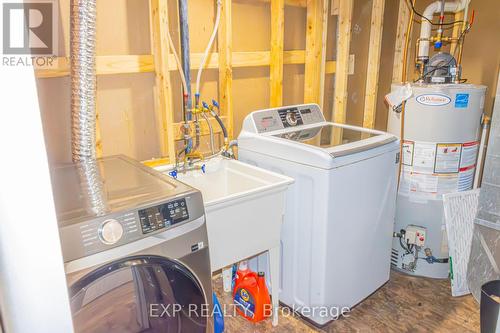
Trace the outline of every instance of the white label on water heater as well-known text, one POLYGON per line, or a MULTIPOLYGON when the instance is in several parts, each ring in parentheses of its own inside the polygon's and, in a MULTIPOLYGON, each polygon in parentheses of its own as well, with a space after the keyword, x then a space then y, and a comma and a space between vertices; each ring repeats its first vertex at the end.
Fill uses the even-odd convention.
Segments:
POLYGON ((437 144, 435 165, 434 172, 437 173, 458 173, 459 171, 462 148, 462 144, 437 144))
POLYGON ((409 196, 411 201, 418 200, 426 200, 439 199, 442 194, 460 191, 470 190, 473 184, 474 174, 478 150, 478 142, 457 143, 437 143, 413 141, 405 141, 403 145, 403 162, 401 180, 399 191, 401 195, 409 196))
POLYGON ((414 142, 414 149, 413 166, 415 170, 420 172, 427 173, 434 173, 434 168, 436 149, 436 143, 418 142, 414 142))
POLYGON ((442 94, 423 94, 416 97, 416 101, 421 104, 423 105, 432 106, 443 106, 448 104, 451 102, 451 98, 449 96, 442 94))
POLYGON ((402 149, 402 164, 405 165, 413 165, 414 146, 414 142, 410 141, 404 141, 402 149))
POLYGON ((464 143, 462 146, 462 151, 460 165, 460 169, 467 168, 474 166, 475 166, 477 158, 479 146, 479 142, 475 141, 476 142, 472 142, 464 143))

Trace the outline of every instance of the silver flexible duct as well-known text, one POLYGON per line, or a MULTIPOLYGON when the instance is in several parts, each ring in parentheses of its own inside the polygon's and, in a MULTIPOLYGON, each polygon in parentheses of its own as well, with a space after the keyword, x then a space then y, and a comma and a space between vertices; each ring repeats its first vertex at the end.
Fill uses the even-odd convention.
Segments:
POLYGON ((89 159, 95 159, 96 129, 96 114, 95 110, 96 90, 95 60, 96 30, 96 0, 71 0, 71 30, 70 43, 71 53, 70 57, 71 67, 71 101, 72 123, 72 156, 74 161, 79 161, 89 159))
POLYGON ((72 129, 72 158, 74 162, 78 162, 81 181, 86 191, 86 198, 90 210, 97 215, 103 215, 106 211, 106 202, 103 191, 103 184, 96 159, 96 84, 95 61, 96 37, 96 0, 71 0, 70 60, 71 66, 71 99, 72 129))

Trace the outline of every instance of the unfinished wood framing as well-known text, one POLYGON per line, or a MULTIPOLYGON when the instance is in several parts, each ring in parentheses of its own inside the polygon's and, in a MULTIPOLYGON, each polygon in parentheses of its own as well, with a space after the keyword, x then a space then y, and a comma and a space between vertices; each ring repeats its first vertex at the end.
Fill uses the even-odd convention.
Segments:
POLYGON ((368 128, 374 128, 376 115, 377 99, 379 75, 380 62, 382 38, 384 9, 385 5, 385 0, 373 0, 371 17, 370 44, 368 56, 367 78, 365 90, 365 97, 363 123, 363 127, 368 128))
POLYGON ((284 24, 285 16, 284 12, 285 2, 284 0, 271 0, 271 30, 270 73, 270 107, 276 107, 281 106, 283 102, 283 87, 284 43, 284 24))
POLYGON ((222 0, 220 25, 218 33, 218 46, 219 88, 219 102, 221 110, 221 114, 227 116, 227 129, 229 138, 233 138, 233 118, 232 91, 232 20, 232 11, 231 0, 222 0))
POLYGON ((345 123, 346 119, 347 88, 349 69, 349 57, 352 15, 353 11, 353 0, 342 0, 339 4, 338 33, 336 66, 333 111, 333 121, 339 123, 345 123))
POLYGON ((325 88, 325 82, 327 71, 327 63, 326 59, 327 55, 327 41, 328 29, 329 7, 329 0, 323 0, 322 23, 321 21, 322 29, 322 45, 320 65, 320 72, 319 70, 320 75, 319 94, 319 105, 323 111, 324 98, 325 88))
MULTIPOLYGON (((392 82, 398 83, 402 82, 403 62, 403 55, 405 46, 405 42, 407 33, 407 29, 408 23, 410 19, 410 9, 406 1, 400 1, 399 3, 398 20, 395 45, 395 50, 393 66, 393 71, 392 82)), ((411 43, 411 36, 410 38, 410 45, 411 43)))
POLYGON ((96 109, 96 157, 98 158, 103 157, 103 151, 102 138, 100 124, 99 114, 96 109))
POLYGON ((312 0, 308 2, 307 11, 306 47, 305 71, 304 88, 304 103, 315 103, 322 104, 321 97, 323 96, 321 92, 324 84, 326 45, 326 38, 327 10, 328 4, 326 0, 312 0))
MULTIPOLYGON (((453 27, 452 34, 452 38, 456 39, 460 36, 462 29, 462 25, 461 23, 459 24, 455 24, 453 27)), ((458 45, 456 41, 452 41, 450 47, 450 54, 454 55, 458 54, 458 50, 456 50, 457 45, 458 45)), ((464 18, 464 12, 463 10, 454 14, 454 21, 462 21, 464 18)))
MULTIPOLYGON (((155 72, 154 55, 121 55, 119 56, 96 56, 96 75, 106 75, 125 74, 155 72)), ((250 52, 232 52, 232 67, 237 68, 250 67, 269 66, 271 62, 271 51, 254 51, 250 52)), ((37 67, 35 75, 39 78, 49 78, 69 76, 69 58, 61 57, 55 59, 53 66, 47 67, 37 67)), ((290 50, 283 52, 283 64, 305 64, 305 50, 290 50)), ((215 69, 219 69, 219 57, 218 53, 212 53, 204 68, 215 69)), ((190 58, 191 60, 191 69, 196 71, 199 67, 203 53, 193 53, 190 58)), ((177 66, 173 54, 168 54, 168 66, 169 71, 177 71, 177 66)), ((335 72, 335 61, 327 61, 325 69, 326 74, 331 74, 335 72)))
POLYGON ((174 118, 172 102, 172 96, 170 80, 169 63, 169 58, 162 55, 169 54, 168 35, 168 9, 166 1, 158 0, 150 0, 151 32, 152 48, 154 55, 154 64, 156 76, 157 96, 156 110, 157 118, 161 125, 159 129, 161 145, 160 146, 162 156, 168 156, 171 160, 175 159, 176 154, 174 136, 174 118))
MULTIPOLYGON (((284 3, 289 6, 304 7, 306 7, 308 2, 308 0, 285 0, 284 3)), ((270 3, 268 2, 272 2, 272 0, 256 0, 256 1, 270 3)))
MULTIPOLYGON (((253 0, 270 3, 271 16, 271 35, 269 51, 232 52, 232 0, 222 0, 221 19, 218 34, 217 52, 212 52, 205 65, 206 69, 218 69, 218 96, 222 118, 228 130, 229 138, 234 138, 233 109, 233 68, 270 66, 270 107, 277 107, 283 105, 283 67, 289 64, 304 64, 304 103, 317 103, 322 107, 324 99, 325 74, 335 74, 335 82, 331 120, 341 123, 346 122, 346 112, 348 75, 353 72, 354 56, 349 54, 351 34, 351 25, 354 0, 253 0), (285 6, 305 7, 307 11, 306 44, 305 50, 284 50, 285 6), (328 23, 329 15, 338 15, 337 44, 337 52, 336 61, 326 61, 328 23)), ((173 93, 170 78, 170 72, 178 70, 174 56, 169 49, 168 40, 168 11, 167 0, 149 0, 150 12, 151 54, 139 55, 109 55, 96 57, 96 75, 109 75, 139 73, 156 73, 155 108, 158 121, 160 148, 161 155, 167 160, 173 161, 176 154, 176 141, 182 140, 181 123, 174 123, 173 93)), ((368 71, 366 87, 365 111, 363 126, 373 128, 374 124, 380 60, 383 17, 385 0, 374 0, 372 11, 368 71)), ((52 66, 45 67, 37 67, 35 73, 38 78, 49 78, 69 76, 69 59, 64 57, 53 58, 52 66)), ((396 73, 400 67, 404 36, 409 12, 403 0, 399 7, 400 12, 395 63, 396 73)), ((192 70, 199 69, 203 53, 192 53, 190 57, 192 70)), ((98 134, 98 152, 102 156, 102 143, 98 134)), ((202 123, 202 135, 208 135, 207 125, 202 123)), ((217 124, 213 123, 215 130, 219 133, 217 124)))

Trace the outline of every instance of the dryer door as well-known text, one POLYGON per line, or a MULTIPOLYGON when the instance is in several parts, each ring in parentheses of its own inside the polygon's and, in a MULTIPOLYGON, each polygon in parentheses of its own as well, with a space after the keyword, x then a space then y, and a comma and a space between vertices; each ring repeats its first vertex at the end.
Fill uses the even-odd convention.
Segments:
POLYGON ((74 326, 76 332, 108 333, 113 332, 206 332, 208 318, 211 314, 211 310, 208 306, 200 283, 190 270, 179 262, 158 256, 136 256, 122 259, 102 266, 81 278, 70 286, 69 291, 74 326))

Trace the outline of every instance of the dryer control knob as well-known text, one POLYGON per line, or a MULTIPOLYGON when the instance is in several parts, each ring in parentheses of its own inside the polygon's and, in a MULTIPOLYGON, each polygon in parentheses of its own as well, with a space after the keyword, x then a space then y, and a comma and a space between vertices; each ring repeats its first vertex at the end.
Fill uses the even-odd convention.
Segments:
POLYGON ((100 226, 98 231, 100 240, 105 244, 109 245, 114 244, 120 240, 123 234, 123 228, 121 224, 116 220, 112 219, 108 219, 103 222, 100 226))

